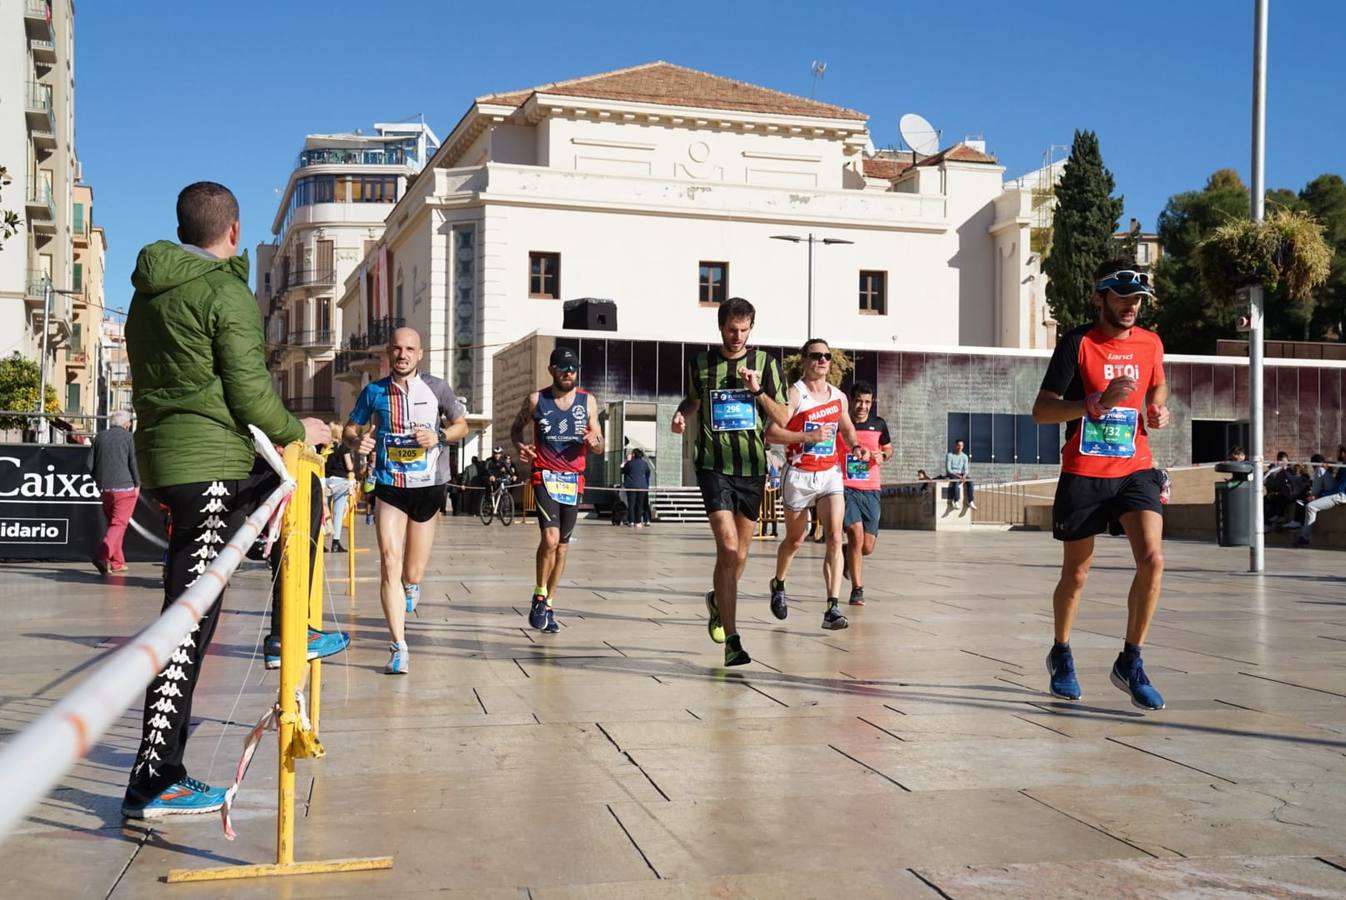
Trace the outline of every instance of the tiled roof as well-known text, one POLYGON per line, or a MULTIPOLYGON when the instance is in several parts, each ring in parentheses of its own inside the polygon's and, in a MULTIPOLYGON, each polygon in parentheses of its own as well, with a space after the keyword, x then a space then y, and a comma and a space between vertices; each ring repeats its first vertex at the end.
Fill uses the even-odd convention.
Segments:
POLYGON ((947 161, 956 162, 996 164, 998 160, 993 156, 977 150, 965 144, 960 143, 944 150, 934 155, 920 160, 918 165, 936 165, 941 162, 947 161))
POLYGON ((863 162, 863 173, 865 177, 886 179, 890 180, 899 176, 913 166, 910 161, 885 158, 865 158, 863 162))
POLYGON ((478 103, 519 106, 534 94, 549 94, 686 107, 822 118, 864 120, 869 117, 857 111, 797 96, 660 61, 633 67, 540 86, 524 90, 495 94, 478 98, 478 103))

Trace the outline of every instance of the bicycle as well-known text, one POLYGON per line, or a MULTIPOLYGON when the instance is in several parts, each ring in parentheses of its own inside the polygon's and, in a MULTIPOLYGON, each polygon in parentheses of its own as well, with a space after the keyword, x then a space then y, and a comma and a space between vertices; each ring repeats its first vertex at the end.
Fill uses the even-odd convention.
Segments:
POLYGON ((498 517, 502 525, 507 527, 512 524, 514 518, 515 506, 513 497, 508 485, 500 480, 490 484, 488 496, 483 498, 479 512, 480 519, 484 525, 489 526, 493 518, 498 517))

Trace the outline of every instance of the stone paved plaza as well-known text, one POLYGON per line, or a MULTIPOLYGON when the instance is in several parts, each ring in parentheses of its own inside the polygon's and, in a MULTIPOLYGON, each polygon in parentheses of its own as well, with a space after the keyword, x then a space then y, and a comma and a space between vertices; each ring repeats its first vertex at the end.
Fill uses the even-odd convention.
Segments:
MULTIPOLYGON (((420 609, 409 628, 411 675, 384 677, 386 635, 377 601, 374 553, 362 553, 356 600, 334 581, 330 607, 354 638, 352 652, 325 665, 321 731, 327 758, 300 762, 297 857, 307 859, 394 854, 392 871, 184 885, 162 882, 168 870, 274 860, 276 743, 270 736, 254 763, 235 814, 236 843, 224 840, 217 815, 124 826, 117 810, 138 735, 139 709, 131 710, 0 849, 1 895, 16 897, 769 897, 1346 896, 1346 557, 1334 552, 1269 550, 1269 576, 1247 576, 1247 551, 1169 542, 1166 592, 1146 650, 1147 669, 1170 709, 1142 714, 1106 678, 1122 631, 1131 560, 1123 539, 1104 539, 1073 639, 1085 699, 1067 704, 1047 695, 1044 664, 1059 547, 1045 533, 984 531, 963 535, 886 531, 867 567, 867 604, 843 633, 821 631, 820 545, 806 545, 789 580, 795 602, 784 624, 769 616, 765 594, 775 542, 755 544, 739 619, 753 665, 726 672, 705 631, 702 600, 714 551, 705 526, 658 526, 641 532, 581 522, 559 604, 562 632, 546 637, 525 627, 536 529, 456 519, 442 527, 420 609)), ((144 564, 104 584, 87 565, 0 564, 5 591, 0 610, 0 741, 75 685, 107 651, 150 621, 159 607, 158 567, 144 564)), ((195 777, 224 783, 236 762, 245 728, 275 698, 276 678, 255 657, 266 610, 265 569, 252 562, 234 581, 198 694, 188 762, 195 777)))

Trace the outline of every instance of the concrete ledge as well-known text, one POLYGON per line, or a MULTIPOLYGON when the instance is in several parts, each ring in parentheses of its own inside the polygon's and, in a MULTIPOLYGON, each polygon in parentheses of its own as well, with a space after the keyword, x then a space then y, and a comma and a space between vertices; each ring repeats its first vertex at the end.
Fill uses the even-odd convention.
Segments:
POLYGON ((971 531, 973 523, 973 512, 964 504, 951 505, 947 499, 949 483, 932 481, 905 485, 886 491, 881 499, 881 513, 880 528, 934 531, 971 531))

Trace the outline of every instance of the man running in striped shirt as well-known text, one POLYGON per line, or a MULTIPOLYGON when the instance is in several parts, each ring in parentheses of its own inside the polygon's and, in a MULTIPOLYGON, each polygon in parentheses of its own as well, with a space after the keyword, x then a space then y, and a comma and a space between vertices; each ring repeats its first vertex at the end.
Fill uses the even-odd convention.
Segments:
POLYGON ((698 481, 717 548, 712 590, 704 596, 709 615, 708 630, 713 641, 725 644, 725 666, 745 665, 752 660, 742 648, 736 626, 737 586, 743 572, 761 504, 767 470, 767 459, 763 433, 769 421, 783 428, 789 421, 779 362, 765 351, 746 347, 756 317, 753 305, 743 298, 731 298, 719 305, 718 320, 722 341, 720 348, 698 354, 689 364, 686 395, 672 420, 673 433, 682 434, 687 426, 687 416, 700 412, 694 440, 694 460, 698 481))

